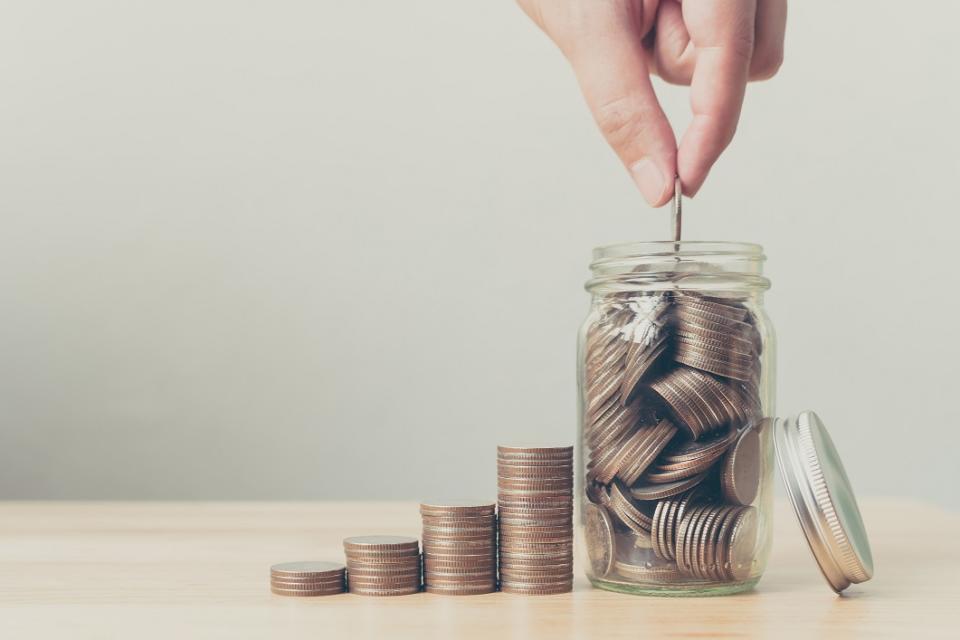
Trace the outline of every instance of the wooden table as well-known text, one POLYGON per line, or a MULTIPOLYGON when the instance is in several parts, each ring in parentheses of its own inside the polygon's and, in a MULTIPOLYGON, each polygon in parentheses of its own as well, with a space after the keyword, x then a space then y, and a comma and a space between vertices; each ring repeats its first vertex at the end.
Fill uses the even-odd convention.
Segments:
POLYGON ((819 574, 787 504, 778 504, 775 548, 765 577, 753 593, 718 598, 678 599, 627 596, 593 589, 580 577, 572 594, 526 597, 500 593, 465 598, 426 594, 382 599, 348 595, 303 600, 274 596, 268 590, 268 566, 281 561, 308 559, 342 559, 341 538, 365 533, 418 534, 419 517, 415 503, 0 503, 0 638, 217 637, 389 638, 632 638, 738 636, 797 637, 960 637, 960 514, 911 502, 866 500, 862 506, 873 544, 877 571, 874 581, 851 589, 846 597, 835 597, 819 574))

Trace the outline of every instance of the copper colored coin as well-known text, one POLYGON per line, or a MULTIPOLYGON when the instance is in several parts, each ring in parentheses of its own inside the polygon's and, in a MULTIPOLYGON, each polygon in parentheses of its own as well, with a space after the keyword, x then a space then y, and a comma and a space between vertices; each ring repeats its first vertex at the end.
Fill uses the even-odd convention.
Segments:
POLYGON ((284 589, 313 591, 334 590, 338 588, 342 589, 345 583, 344 579, 321 582, 295 582, 272 579, 271 586, 284 589))
POLYGON ((677 432, 677 428, 667 420, 663 420, 654 426, 642 445, 624 459, 616 474, 620 478, 628 485, 634 484, 667 445, 677 432))
POLYGON ((322 590, 308 591, 287 589, 271 586, 271 592, 276 595, 292 597, 314 597, 330 595, 334 595, 345 592, 345 590, 342 586, 338 589, 322 590))
POLYGON ((702 579, 707 577, 706 574, 707 569, 706 562, 706 549, 708 542, 709 534, 718 518, 722 515, 723 507, 706 509, 699 528, 697 529, 695 537, 691 541, 691 553, 690 564, 694 575, 702 579))
POLYGON ((572 592, 572 580, 549 585, 538 585, 534 586, 518 585, 507 583, 501 585, 501 591, 505 593, 510 593, 520 595, 551 595, 572 592))
POLYGON ((571 521, 573 515, 572 510, 549 512, 551 511, 531 511, 505 514, 501 516, 500 524, 514 525, 519 524, 537 524, 541 523, 549 525, 555 525, 567 523, 571 521))
POLYGON ((487 501, 476 501, 458 500, 452 501, 433 500, 420 503, 420 513, 424 516, 428 516, 432 515, 445 517, 452 516, 460 517, 482 515, 493 515, 495 511, 495 503, 487 501))
POLYGON ((348 556, 347 561, 347 569, 351 570, 359 568, 377 568, 384 571, 393 570, 403 570, 404 567, 415 566, 419 564, 420 560, 420 554, 387 558, 379 558, 371 556, 356 558, 348 556))
POLYGON ((694 534, 696 521, 706 507, 704 506, 696 506, 684 513, 683 518, 678 522, 675 546, 675 559, 679 570, 685 573, 689 573, 690 569, 686 552, 689 546, 689 540, 694 534))
POLYGON ((432 562, 438 560, 458 560, 463 557, 463 561, 472 560, 479 562, 485 557, 496 554, 497 546, 495 542, 491 541, 491 543, 485 546, 460 546, 456 545, 438 546, 431 546, 427 548, 424 557, 424 561, 429 558, 432 562))
POLYGON ((665 335, 645 348, 631 348, 626 355, 626 360, 620 388, 620 405, 627 406, 636 396, 642 381, 667 349, 668 345, 665 335))
POLYGON ((349 583, 399 583, 406 584, 419 579, 421 573, 418 569, 417 571, 404 574, 391 574, 355 573, 351 572, 347 578, 349 583))
POLYGON ((498 501, 498 508, 528 508, 532 509, 572 507, 573 501, 571 496, 527 496, 521 494, 517 495, 499 496, 498 501))
POLYGON ((698 567, 697 563, 699 544, 703 531, 707 524, 715 514, 716 508, 712 506, 707 506, 700 510, 694 518, 691 524, 691 529, 686 537, 683 552, 683 568, 694 576, 698 575, 698 567))
POLYGON ((498 491, 508 490, 521 491, 551 491, 555 492, 562 491, 569 491, 573 485, 573 480, 572 475, 564 478, 554 478, 550 479, 542 478, 510 479, 498 478, 498 491))
POLYGON ((496 570, 491 562, 491 565, 483 570, 473 571, 443 571, 433 570, 425 571, 424 576, 424 580, 429 582, 446 581, 477 581, 488 580, 496 578, 496 570))
POLYGON ((659 461, 662 465, 680 464, 698 461, 707 458, 715 458, 727 450, 737 437, 736 429, 727 430, 710 434, 699 440, 684 440, 670 446, 664 450, 659 461))
POLYGON ((438 595, 458 596, 481 595, 496 592, 496 587, 495 583, 490 585, 464 586, 451 586, 425 585, 426 592, 438 595))
POLYGON ((401 578, 406 576, 417 575, 421 568, 419 563, 415 565, 406 566, 401 569, 393 569, 385 570, 379 567, 349 567, 348 575, 351 579, 356 577, 387 578, 401 578))
POLYGON ((416 551, 418 548, 418 542, 417 538, 402 536, 376 535, 371 535, 367 536, 361 536, 349 537, 343 540, 344 549, 348 552, 354 551, 365 552, 404 551, 411 550, 416 551))
POLYGON ((573 542, 541 544, 538 545, 524 542, 513 545, 504 545, 500 547, 499 555, 502 561, 509 558, 523 559, 526 558, 542 558, 569 557, 573 550, 573 542))
POLYGON ((302 561, 300 562, 290 562, 278 564, 271 566, 271 575, 296 577, 335 576, 343 573, 345 568, 342 563, 319 561, 302 561))
POLYGON ((712 535, 712 539, 708 550, 707 548, 709 577, 718 581, 723 581, 725 577, 724 555, 726 550, 723 540, 723 533, 729 522, 736 518, 740 508, 735 506, 729 506, 724 508, 724 514, 718 521, 716 528, 712 535))
POLYGON ((554 585, 561 582, 571 581, 573 577, 573 573, 571 569, 570 571, 555 573, 531 573, 527 572, 501 573, 501 583, 505 582, 513 585, 517 585, 521 584, 526 586, 549 585, 554 585))
POLYGON ((631 496, 629 488, 617 479, 611 486, 611 495, 610 510, 621 522, 634 531, 648 532, 652 525, 652 507, 639 505, 631 496))
POLYGON ((573 564, 573 554, 571 549, 570 551, 551 554, 527 555, 517 555, 501 556, 499 560, 499 567, 502 569, 506 567, 510 567, 518 569, 525 569, 543 568, 544 570, 553 569, 559 570, 573 564))
POLYGON ((497 529, 492 525, 480 528, 459 528, 461 529, 424 527, 422 537, 425 546, 429 540, 444 541, 478 541, 491 538, 497 529))
POLYGON ((758 430, 754 428, 748 428, 742 433, 726 455, 721 475, 721 485, 724 496, 727 500, 735 504, 748 505, 754 501, 759 490, 761 470, 761 444, 758 430))
POLYGON ((753 567, 759 528, 759 522, 756 509, 752 507, 745 507, 738 515, 733 524, 729 541, 726 545, 727 554, 725 564, 729 578, 734 581, 743 581, 750 577, 753 567))
POLYGON ((388 597, 408 595, 419 593, 421 589, 419 585, 415 587, 410 587, 383 589, 351 588, 350 593, 357 595, 377 597, 388 597))
POLYGON ((468 555, 452 557, 448 557, 424 556, 424 567, 447 567, 453 569, 460 568, 481 567, 492 562, 496 555, 495 551, 482 555, 468 555))
POLYGON ((500 570, 506 570, 536 572, 542 573, 547 572, 555 573, 568 571, 572 570, 573 560, 569 554, 566 554, 553 557, 507 558, 501 559, 500 566, 500 570))
POLYGON ((707 474, 703 473, 696 476, 682 480, 670 483, 639 485, 635 485, 630 489, 630 493, 635 500, 648 501, 661 499, 682 493, 694 487, 704 480, 707 474))
POLYGON ((488 577, 477 579, 468 578, 466 579, 438 579, 433 581, 425 582, 425 587, 436 587, 442 589, 464 588, 473 589, 484 587, 495 587, 497 581, 495 576, 486 576, 488 577))
POLYGON ((378 567, 351 567, 347 574, 349 578, 360 577, 370 577, 377 578, 381 577, 390 578, 399 578, 416 575, 420 572, 421 568, 419 564, 416 565, 406 566, 401 569, 396 569, 384 570, 378 567))
POLYGON ((498 455, 505 457, 523 457, 546 458, 572 458, 573 454, 573 446, 525 447, 510 446, 498 445, 497 450, 498 455))
POLYGON ((620 561, 615 562, 615 569, 618 574, 633 581, 644 583, 672 583, 684 581, 687 578, 677 568, 673 563, 666 564, 654 564, 646 563, 642 565, 636 565, 620 561))

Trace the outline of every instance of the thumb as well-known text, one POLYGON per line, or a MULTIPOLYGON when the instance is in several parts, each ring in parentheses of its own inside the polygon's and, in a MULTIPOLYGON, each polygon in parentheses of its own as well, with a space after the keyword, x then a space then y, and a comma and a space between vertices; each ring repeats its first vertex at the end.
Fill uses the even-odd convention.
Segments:
POLYGON ((674 133, 654 92, 637 22, 633 16, 612 11, 589 21, 576 35, 577 43, 565 48, 589 107, 603 135, 627 168, 645 199, 655 208, 666 204, 673 195, 677 156, 677 145, 674 133))

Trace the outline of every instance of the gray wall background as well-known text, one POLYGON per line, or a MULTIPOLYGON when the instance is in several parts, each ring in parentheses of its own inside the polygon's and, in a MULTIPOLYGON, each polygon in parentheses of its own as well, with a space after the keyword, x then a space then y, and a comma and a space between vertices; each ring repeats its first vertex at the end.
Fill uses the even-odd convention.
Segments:
MULTIPOLYGON (((439 491, 491 496, 494 489, 494 444, 507 441, 572 440, 575 422, 574 338, 589 301, 583 288, 592 246, 667 236, 669 212, 649 210, 593 126, 566 62, 510 2, 232 2, 207 0, 143 2, 53 0, 4 4, 0 24, 0 498, 414 498, 439 491)), ((958 507, 957 314, 956 191, 960 174, 958 77, 960 4, 930 3, 919 13, 894 3, 792 3, 785 65, 778 79, 750 87, 738 137, 686 213, 687 238, 755 241, 765 245, 773 287, 767 302, 780 336, 779 409, 785 414, 813 406, 828 423, 860 493, 913 496, 958 507)), ((688 121, 685 89, 657 85, 678 128, 688 121)))

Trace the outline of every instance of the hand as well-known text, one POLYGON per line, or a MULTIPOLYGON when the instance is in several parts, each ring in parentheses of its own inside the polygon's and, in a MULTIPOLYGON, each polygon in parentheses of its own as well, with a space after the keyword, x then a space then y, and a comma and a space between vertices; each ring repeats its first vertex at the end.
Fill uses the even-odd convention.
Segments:
POLYGON ((571 63, 588 104, 604 136, 627 167, 646 200, 653 206, 661 206, 672 198, 674 177, 679 174, 685 195, 695 196, 710 170, 735 133, 747 81, 773 77, 782 62, 787 0, 562 0, 518 0, 521 7, 557 45, 571 63), (693 118, 678 147, 673 131, 657 99, 649 75, 656 74, 669 83, 689 85, 693 118))

